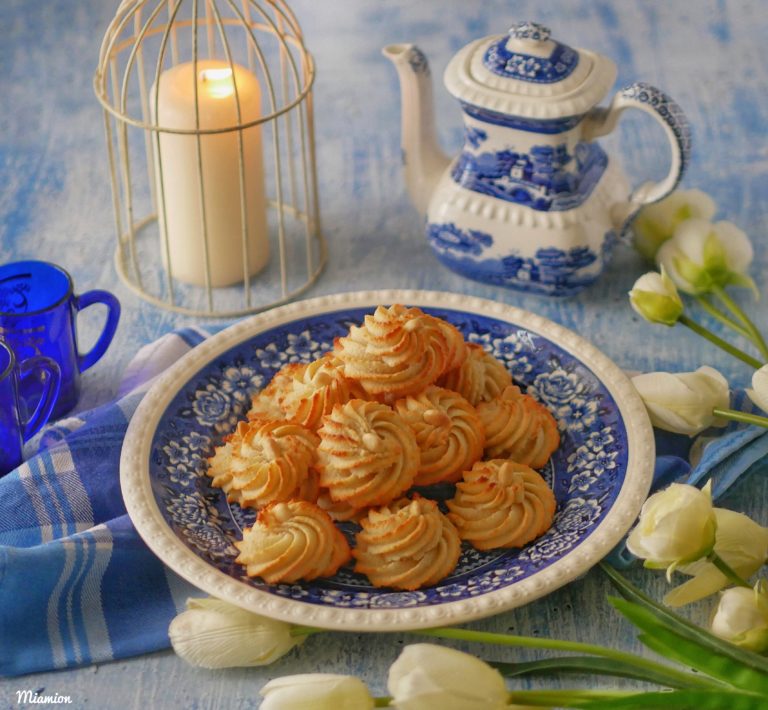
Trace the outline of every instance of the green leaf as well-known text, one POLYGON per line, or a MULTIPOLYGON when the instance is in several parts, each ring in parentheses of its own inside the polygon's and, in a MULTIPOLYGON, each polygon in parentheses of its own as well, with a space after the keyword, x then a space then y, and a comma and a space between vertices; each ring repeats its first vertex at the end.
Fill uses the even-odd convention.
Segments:
POLYGON ((592 710, 650 710, 654 708, 673 708, 677 710, 766 710, 766 697, 735 691, 721 690, 674 690, 676 691, 638 693, 627 697, 594 700, 578 706, 592 710))
POLYGON ((686 637, 710 648, 713 652, 726 655, 768 675, 768 660, 762 656, 742 649, 715 636, 707 631, 679 616, 666 607, 647 596, 631 583, 616 569, 605 563, 600 563, 601 570, 607 575, 624 598, 652 611, 658 620, 665 620, 668 626, 686 634, 686 637))
POLYGON ((754 280, 749 275, 735 272, 730 272, 725 285, 732 285, 747 288, 751 290, 754 296, 755 300, 759 300, 760 296, 759 290, 754 280))
POLYGON ((608 601, 638 628, 646 633, 639 636, 640 640, 654 650, 671 659, 706 673, 733 686, 747 690, 763 693, 768 706, 768 674, 756 671, 733 659, 718 653, 714 653, 708 648, 673 629, 663 620, 659 620, 653 612, 631 601, 610 597, 608 601))
POLYGON ((690 683, 684 683, 677 674, 667 674, 662 671, 654 672, 649 669, 640 669, 619 660, 592 656, 562 656, 521 663, 488 662, 492 666, 507 678, 520 677, 537 677, 567 674, 580 674, 610 676, 639 680, 671 688, 700 688, 704 686, 712 687, 717 682, 690 673, 690 683))
MULTIPOLYGON (((723 678, 732 685, 754 689, 759 688, 768 694, 768 661, 763 657, 735 646, 714 636, 705 630, 683 619, 644 595, 614 569, 602 564, 602 568, 622 594, 634 607, 628 607, 634 614, 634 618, 628 614, 624 614, 642 630, 648 633, 669 649, 675 650, 681 653, 692 653, 696 660, 700 657, 715 659, 733 664, 730 671, 733 675, 723 678)), ((693 657, 687 657, 686 663, 696 666, 692 663, 693 657)))

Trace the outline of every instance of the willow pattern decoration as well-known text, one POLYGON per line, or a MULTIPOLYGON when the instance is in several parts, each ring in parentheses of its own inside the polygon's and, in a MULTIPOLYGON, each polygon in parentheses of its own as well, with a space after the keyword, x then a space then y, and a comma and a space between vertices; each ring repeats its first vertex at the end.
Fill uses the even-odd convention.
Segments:
POLYGON ((316 280, 326 261, 326 248, 321 229, 317 188, 312 91, 316 68, 293 12, 283 0, 123 0, 105 34, 93 85, 103 109, 117 238, 116 269, 124 283, 152 304, 190 315, 232 317, 263 310, 296 297, 316 280))

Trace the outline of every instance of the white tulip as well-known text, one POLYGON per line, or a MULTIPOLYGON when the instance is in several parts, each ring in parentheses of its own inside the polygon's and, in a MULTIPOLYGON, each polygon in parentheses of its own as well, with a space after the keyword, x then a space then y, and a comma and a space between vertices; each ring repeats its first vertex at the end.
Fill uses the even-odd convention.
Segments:
POLYGON ((710 196, 700 190, 693 189, 686 191, 675 191, 660 201, 643 207, 633 223, 634 243, 637 250, 647 258, 653 260, 660 246, 672 236, 680 223, 691 218, 700 218, 710 221, 716 212, 716 205, 710 196))
POLYGON ((500 673, 476 657, 456 650, 432 644, 423 643, 406 646, 389 670, 388 689, 392 697, 392 702, 398 710, 485 710, 499 710, 507 706, 508 693, 505 682, 500 673))
POLYGON ((713 634, 737 645, 759 653, 768 651, 768 599, 759 582, 754 589, 743 587, 732 587, 723 592, 711 623, 711 630, 713 634))
POLYGON ((753 281, 745 274, 753 258, 753 248, 746 234, 730 222, 711 223, 701 219, 689 219, 679 224, 673 237, 662 245, 656 256, 657 263, 664 267, 679 289, 687 293, 698 295, 710 292, 714 287, 732 284, 756 288, 753 281))
POLYGON ((260 694, 264 699, 260 706, 261 710, 369 710, 374 708, 374 701, 365 684, 358 678, 351 676, 318 673, 286 676, 270 681, 261 688, 260 694))
POLYGON ((632 377, 632 383, 646 405, 652 424, 659 429, 692 436, 711 426, 725 426, 728 422, 713 415, 713 408, 727 409, 730 404, 728 383, 721 373, 711 367, 703 366, 694 372, 673 374, 664 372, 646 373, 632 377))
MULTIPOLYGON (((760 525, 744 514, 721 508, 714 508, 717 525, 714 550, 742 579, 747 579, 757 572, 768 560, 768 528, 760 525)), ((715 593, 729 584, 729 579, 711 563, 704 560, 679 567, 679 571, 694 577, 690 580, 672 590, 665 596, 664 601, 668 606, 677 607, 697 601, 715 593)))
POLYGON ((765 412, 768 412, 768 365, 765 365, 753 373, 752 380, 752 388, 745 391, 753 403, 765 412))
POLYGON ((193 665, 205 668, 241 667, 267 665, 278 659, 304 640, 305 636, 290 636, 291 624, 260 616, 224 601, 213 598, 197 598, 187 600, 187 610, 176 616, 169 625, 169 638, 176 654, 193 665))
POLYGON ((690 485, 673 483, 669 487, 650 496, 641 509, 638 523, 628 536, 627 547, 635 556, 645 560, 645 566, 651 568, 667 568, 667 577, 679 565, 692 562, 710 554, 715 542, 716 521, 708 485, 702 490, 690 485))
POLYGON ((633 309, 645 319, 650 322, 673 326, 678 320, 682 314, 684 309, 683 303, 675 286, 662 267, 661 273, 649 272, 640 277, 629 292, 630 302, 633 309))

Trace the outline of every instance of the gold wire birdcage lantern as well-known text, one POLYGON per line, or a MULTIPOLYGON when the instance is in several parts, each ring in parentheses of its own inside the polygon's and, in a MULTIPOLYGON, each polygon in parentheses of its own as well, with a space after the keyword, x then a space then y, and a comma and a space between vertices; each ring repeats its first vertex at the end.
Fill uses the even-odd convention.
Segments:
POLYGON ((103 107, 117 237, 115 260, 118 275, 131 289, 153 304, 190 315, 232 317, 260 311, 296 297, 316 280, 326 261, 326 246, 321 230, 317 188, 312 93, 316 69, 294 15, 284 0, 123 0, 105 35, 94 80, 95 92, 103 107))

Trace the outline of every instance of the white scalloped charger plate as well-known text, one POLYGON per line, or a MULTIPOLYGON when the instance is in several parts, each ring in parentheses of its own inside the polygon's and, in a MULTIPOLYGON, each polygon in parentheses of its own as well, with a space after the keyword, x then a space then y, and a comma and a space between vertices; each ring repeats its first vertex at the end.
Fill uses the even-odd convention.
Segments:
MULTIPOLYGON (((496 302, 449 293, 418 291, 384 291, 349 293, 297 302, 245 319, 201 343, 160 376, 140 404, 128 428, 121 456, 121 487, 130 517, 146 543, 169 567, 207 593, 267 616, 302 624, 345 630, 382 631, 461 623, 523 605, 574 580, 606 555, 630 528, 648 492, 653 472, 654 446, 652 431, 643 403, 622 371, 595 347, 576 334, 542 317, 496 302), (455 324, 469 341, 477 342, 507 364, 516 383, 545 404, 555 416, 561 429, 561 445, 543 474, 555 491, 558 507, 551 531, 522 549, 479 553, 466 544, 455 572, 435 587, 409 592, 374 588, 348 565, 334 577, 309 583, 269 585, 244 575, 232 544, 254 519, 254 512, 228 504, 220 490, 210 488, 204 461, 248 408, 250 394, 264 385, 286 362, 313 360, 378 304, 398 303, 420 307, 455 324)), ((451 494, 445 486, 434 489, 437 499, 451 494)), ((347 523, 344 531, 351 538, 353 531, 347 523)))

